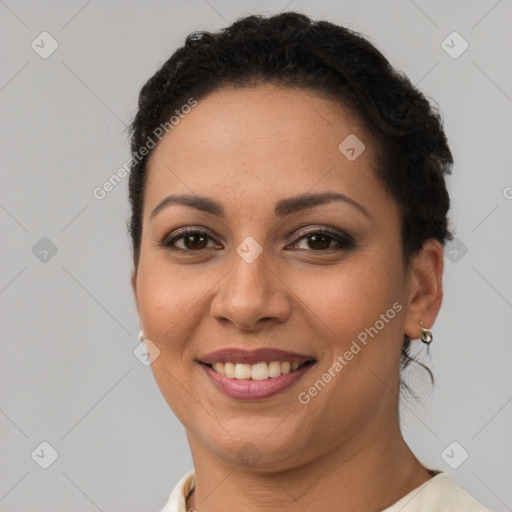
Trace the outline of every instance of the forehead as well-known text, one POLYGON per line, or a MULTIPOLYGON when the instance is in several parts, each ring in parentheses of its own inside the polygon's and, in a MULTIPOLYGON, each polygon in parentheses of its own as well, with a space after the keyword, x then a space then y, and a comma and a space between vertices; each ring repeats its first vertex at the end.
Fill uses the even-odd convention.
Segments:
POLYGON ((385 193, 375 177, 373 146, 369 136, 353 112, 342 105, 305 89, 279 87, 271 84, 239 89, 221 89, 198 101, 197 105, 179 120, 153 151, 147 167, 149 173, 146 188, 146 212, 168 193, 180 193, 206 195, 229 198, 235 191, 238 197, 270 200, 274 202, 281 197, 313 191, 332 189, 354 196, 377 196, 385 193), (346 157, 347 144, 358 152, 365 148, 356 159, 346 157))

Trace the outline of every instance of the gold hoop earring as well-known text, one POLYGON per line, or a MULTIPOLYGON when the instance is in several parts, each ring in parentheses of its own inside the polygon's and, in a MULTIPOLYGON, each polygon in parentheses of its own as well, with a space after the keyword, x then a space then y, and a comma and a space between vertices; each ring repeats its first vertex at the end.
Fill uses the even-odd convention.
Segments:
POLYGON ((432 342, 433 338, 433 336, 430 330, 426 328, 424 328, 422 323, 420 319, 419 323, 422 329, 422 331, 420 337, 421 341, 428 345, 432 342))

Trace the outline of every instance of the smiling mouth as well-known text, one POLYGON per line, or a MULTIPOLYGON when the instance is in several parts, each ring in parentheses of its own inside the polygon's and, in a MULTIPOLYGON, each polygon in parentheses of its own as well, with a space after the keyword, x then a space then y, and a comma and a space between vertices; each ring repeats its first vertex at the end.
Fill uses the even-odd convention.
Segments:
POLYGON ((271 361, 267 362, 263 361, 255 364, 250 364, 229 362, 218 362, 210 364, 202 362, 200 363, 207 366, 217 373, 229 379, 248 380, 265 380, 279 377, 286 374, 293 373, 304 367, 314 365, 316 362, 315 358, 304 362, 283 361, 271 361))

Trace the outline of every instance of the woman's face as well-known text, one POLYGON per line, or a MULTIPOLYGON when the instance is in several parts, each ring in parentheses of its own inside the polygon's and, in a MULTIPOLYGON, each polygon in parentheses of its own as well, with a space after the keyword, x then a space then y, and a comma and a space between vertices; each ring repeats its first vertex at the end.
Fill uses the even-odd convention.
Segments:
POLYGON ((376 176, 371 140, 346 109, 306 91, 268 85, 236 90, 220 90, 199 101, 162 140, 152 153, 148 168, 140 259, 132 281, 142 331, 161 352, 151 365, 163 397, 186 428, 192 448, 240 465, 256 458, 263 468, 287 468, 306 462, 343 444, 355 450, 395 422, 401 346, 404 332, 416 338, 419 334, 418 317, 413 318, 410 307, 411 279, 402 266, 399 209, 376 176), (169 202, 152 216, 156 207, 170 195, 205 199, 200 205, 169 202), (219 354, 216 360, 240 365, 215 365, 217 372, 205 364, 216 359, 207 355, 224 348, 242 351, 219 354), (285 372, 293 360, 312 361, 295 371, 285 372), (248 354, 257 349, 279 349, 287 353, 248 354), (338 198, 322 199, 319 194, 338 194, 338 198), (182 228, 201 232, 188 236, 182 228), (247 366, 262 361, 268 365, 247 366))

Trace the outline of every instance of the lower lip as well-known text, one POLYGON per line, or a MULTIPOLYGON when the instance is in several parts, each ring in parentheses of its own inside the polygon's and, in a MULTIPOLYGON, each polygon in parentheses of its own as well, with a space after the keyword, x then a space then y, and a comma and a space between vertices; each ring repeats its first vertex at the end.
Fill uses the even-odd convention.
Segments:
POLYGON ((309 363, 295 371, 287 374, 283 374, 277 377, 260 380, 228 378, 216 372, 206 364, 199 363, 212 382, 221 392, 230 397, 245 400, 255 400, 272 397, 289 388, 301 378, 314 364, 309 363))

